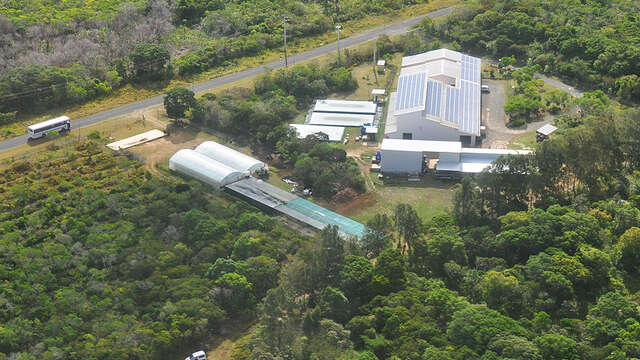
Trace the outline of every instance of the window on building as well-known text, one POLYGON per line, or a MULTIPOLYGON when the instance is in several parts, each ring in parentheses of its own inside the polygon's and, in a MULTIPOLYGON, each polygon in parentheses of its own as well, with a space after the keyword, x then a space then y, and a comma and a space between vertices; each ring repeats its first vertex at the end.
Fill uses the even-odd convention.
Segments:
POLYGON ((412 133, 403 133, 403 139, 406 140, 412 140, 412 133))

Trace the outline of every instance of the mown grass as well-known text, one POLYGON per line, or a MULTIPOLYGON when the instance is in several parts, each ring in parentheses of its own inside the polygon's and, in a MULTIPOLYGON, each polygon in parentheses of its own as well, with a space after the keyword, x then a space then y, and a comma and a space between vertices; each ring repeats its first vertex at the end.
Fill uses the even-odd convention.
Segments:
POLYGON ((341 212, 357 221, 365 223, 377 214, 383 214, 392 215, 397 205, 404 203, 412 206, 424 222, 436 215, 450 211, 452 207, 455 183, 442 181, 426 176, 419 182, 409 182, 404 179, 398 178, 383 184, 376 179, 376 190, 362 196, 354 202, 343 208, 341 212))

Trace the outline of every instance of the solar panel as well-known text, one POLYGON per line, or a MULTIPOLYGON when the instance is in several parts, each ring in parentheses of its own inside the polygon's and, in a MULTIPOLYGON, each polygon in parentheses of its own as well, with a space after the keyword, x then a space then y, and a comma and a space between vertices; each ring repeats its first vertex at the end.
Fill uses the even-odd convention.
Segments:
POLYGON ((480 115, 479 110, 480 105, 479 84, 474 83, 467 81, 461 81, 460 97, 461 104, 460 109, 462 112, 461 120, 459 124, 461 131, 468 133, 477 133, 480 115))
POLYGON ((446 89, 446 98, 445 117, 444 115, 445 120, 454 123, 459 124, 460 121, 459 116, 459 107, 460 89, 449 86, 446 89))
POLYGON ((423 106, 425 100, 423 96, 426 83, 426 73, 418 73, 410 75, 401 76, 398 81, 398 90, 395 110, 403 110, 423 106))
POLYGON ((473 57, 467 55, 463 55, 461 62, 461 79, 470 81, 478 83, 480 82, 480 71, 481 59, 473 57))
POLYGON ((442 83, 437 81, 432 80, 428 80, 426 102, 427 100, 426 111, 427 114, 435 116, 440 117, 442 100, 442 83))

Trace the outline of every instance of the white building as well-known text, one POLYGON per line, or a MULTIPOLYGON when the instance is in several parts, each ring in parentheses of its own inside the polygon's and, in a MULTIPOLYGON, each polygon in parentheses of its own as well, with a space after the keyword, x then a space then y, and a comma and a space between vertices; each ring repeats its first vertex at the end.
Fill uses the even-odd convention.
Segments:
POLYGON ((337 113, 360 114, 367 114, 374 115, 376 114, 377 104, 373 102, 369 101, 334 100, 328 99, 317 100, 313 109, 314 113, 320 112, 325 113, 337 113))
POLYGON ((182 149, 175 153, 169 160, 169 166, 170 170, 189 176, 204 182, 218 189, 249 176, 249 171, 242 171, 232 168, 196 151, 189 149, 182 149))
POLYGON ((233 169, 243 172, 248 172, 252 173, 267 168, 266 164, 252 157, 216 142, 210 141, 206 141, 195 147, 195 152, 202 154, 233 169))
POLYGON ((386 173, 409 174, 421 174, 429 169, 430 164, 434 165, 432 169, 437 175, 464 176, 477 174, 490 167, 492 162, 504 155, 520 155, 529 154, 531 151, 519 150, 497 149, 463 148, 459 141, 440 141, 418 140, 384 139, 381 146, 381 172, 386 173))
POLYGON ((321 133, 328 135, 328 141, 339 142, 344 137, 345 127, 339 126, 325 126, 319 125, 297 124, 290 124, 289 126, 296 130, 297 138, 303 139, 310 135, 321 133))
POLYGON ((481 105, 480 101, 481 73, 481 60, 458 52, 446 49, 440 49, 416 55, 404 57, 402 61, 402 68, 399 75, 397 92, 391 93, 384 138, 394 139, 417 140, 460 141, 466 144, 474 145, 480 132, 481 105))

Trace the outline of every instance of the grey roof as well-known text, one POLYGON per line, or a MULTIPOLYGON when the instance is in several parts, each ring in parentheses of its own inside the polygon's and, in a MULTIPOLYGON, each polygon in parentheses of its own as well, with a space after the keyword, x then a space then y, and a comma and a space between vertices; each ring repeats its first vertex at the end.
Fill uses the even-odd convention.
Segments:
POLYGON ((317 100, 314 107, 313 111, 316 112, 338 113, 361 114, 367 114, 376 115, 377 104, 371 101, 362 101, 340 100, 325 99, 323 100, 317 100))
POLYGON ((346 127, 360 127, 366 124, 373 124, 376 115, 368 114, 335 113, 313 112, 307 124, 314 125, 339 126, 346 127))

